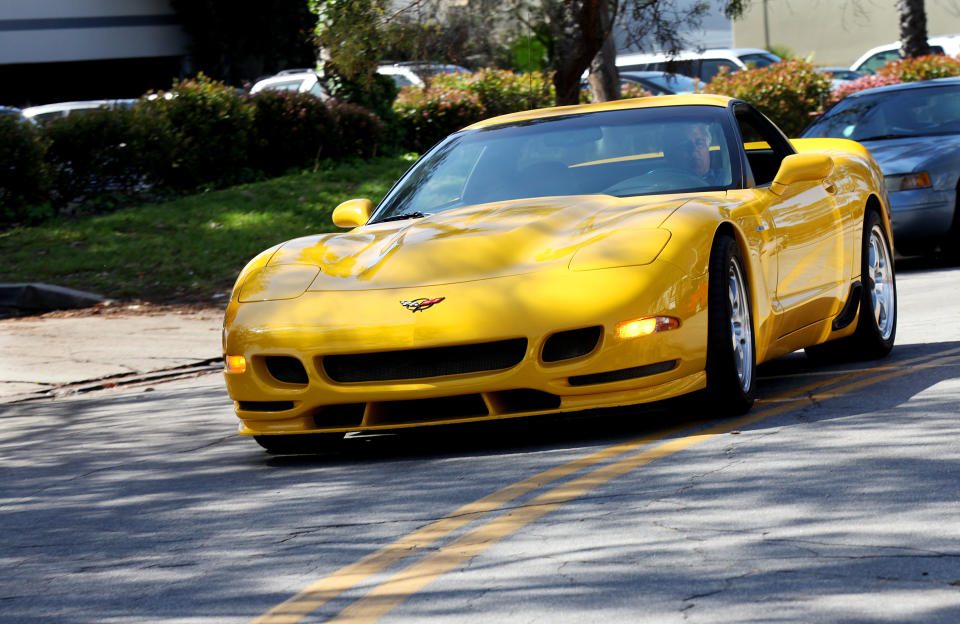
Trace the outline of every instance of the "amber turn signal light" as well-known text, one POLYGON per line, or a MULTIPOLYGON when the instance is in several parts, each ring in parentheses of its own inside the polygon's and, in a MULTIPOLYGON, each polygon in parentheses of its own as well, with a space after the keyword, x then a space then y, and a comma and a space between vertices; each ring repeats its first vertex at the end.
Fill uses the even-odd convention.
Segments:
POLYGON ((246 361, 244 356, 240 355, 227 355, 225 358, 225 369, 227 373, 243 373, 246 369, 246 361))
POLYGON ((678 319, 672 317, 658 316, 653 317, 647 317, 625 321, 617 324, 615 328, 615 334, 618 339, 630 339, 649 335, 654 333, 678 328, 680 324, 678 319))

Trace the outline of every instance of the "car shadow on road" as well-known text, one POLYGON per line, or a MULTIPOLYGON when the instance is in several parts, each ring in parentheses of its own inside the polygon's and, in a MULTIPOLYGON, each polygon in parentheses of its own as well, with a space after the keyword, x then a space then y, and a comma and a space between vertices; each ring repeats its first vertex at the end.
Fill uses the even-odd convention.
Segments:
MULTIPOLYGON (((699 393, 651 404, 593 410, 574 413, 465 424, 422 427, 375 434, 349 435, 343 441, 314 454, 264 456, 267 464, 277 468, 291 468, 332 462, 379 461, 418 458, 422 459, 539 451, 562 448, 603 447, 634 437, 652 434, 681 426, 689 432, 722 422, 712 407, 708 397, 699 393)), ((836 360, 827 363, 809 358, 802 352, 796 352, 758 366, 759 396, 753 411, 762 409, 766 401, 778 396, 796 396, 796 390, 811 384, 826 385, 841 377, 888 374, 895 369, 905 373, 892 382, 878 382, 883 392, 870 391, 869 400, 878 404, 860 403, 863 409, 882 410, 898 405, 941 380, 960 376, 960 360, 930 368, 920 368, 926 361, 960 349, 960 342, 897 345, 888 357, 877 360, 836 360), (910 372, 903 368, 918 367, 910 372)), ((813 400, 798 411, 805 419, 817 403, 813 400)), ((752 427, 764 427, 762 421, 752 427)))

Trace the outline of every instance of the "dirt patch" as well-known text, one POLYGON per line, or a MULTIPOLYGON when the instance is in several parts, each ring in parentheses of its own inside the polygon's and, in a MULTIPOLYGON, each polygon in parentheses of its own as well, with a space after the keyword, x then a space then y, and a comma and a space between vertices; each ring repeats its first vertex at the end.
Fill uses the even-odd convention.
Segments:
POLYGON ((148 316, 173 314, 195 316, 201 318, 222 318, 225 311, 226 301, 221 304, 201 303, 180 303, 158 304, 146 302, 108 302, 85 308, 52 311, 40 314, 8 318, 3 320, 12 321, 35 320, 39 318, 72 318, 96 316, 148 316))

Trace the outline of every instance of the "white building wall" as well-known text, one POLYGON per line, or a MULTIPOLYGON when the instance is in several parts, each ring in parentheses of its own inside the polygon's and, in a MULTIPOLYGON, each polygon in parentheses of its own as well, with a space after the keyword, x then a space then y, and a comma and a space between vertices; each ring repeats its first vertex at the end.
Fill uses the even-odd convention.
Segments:
POLYGON ((0 65, 135 58, 181 56, 187 53, 187 37, 182 31, 168 0, 0 0, 0 65))

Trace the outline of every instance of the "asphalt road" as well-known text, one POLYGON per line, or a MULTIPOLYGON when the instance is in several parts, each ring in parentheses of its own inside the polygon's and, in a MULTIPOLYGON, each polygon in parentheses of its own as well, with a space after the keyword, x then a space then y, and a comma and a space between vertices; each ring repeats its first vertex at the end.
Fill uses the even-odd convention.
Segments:
POLYGON ((703 408, 684 400, 648 409, 347 440, 337 453, 311 457, 274 457, 235 433, 235 421, 219 375, 72 398, 0 405, 0 622, 138 623, 143 622, 550 622, 960 622, 960 271, 900 263, 900 326, 895 350, 885 361, 814 366, 798 353, 761 367, 760 401, 746 419, 716 422, 703 408))

